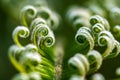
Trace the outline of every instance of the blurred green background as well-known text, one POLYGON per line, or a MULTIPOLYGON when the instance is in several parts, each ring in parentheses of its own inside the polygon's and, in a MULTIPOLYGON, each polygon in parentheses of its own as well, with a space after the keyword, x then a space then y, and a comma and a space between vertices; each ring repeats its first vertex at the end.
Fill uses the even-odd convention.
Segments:
POLYGON ((12 31, 17 24, 16 24, 14 20, 9 17, 1 7, 0 5, 0 80, 10 80, 11 77, 17 72, 10 62, 8 58, 8 48, 11 47, 9 46, 13 44, 12 35, 11 37, 12 31))

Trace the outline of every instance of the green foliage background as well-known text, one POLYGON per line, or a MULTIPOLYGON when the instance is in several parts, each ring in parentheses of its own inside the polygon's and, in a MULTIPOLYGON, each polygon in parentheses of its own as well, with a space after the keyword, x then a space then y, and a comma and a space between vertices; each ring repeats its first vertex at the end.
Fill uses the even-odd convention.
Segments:
MULTIPOLYGON (((12 38, 12 32, 15 27, 20 24, 18 17, 19 13, 20 12, 16 11, 18 8, 18 11, 21 5, 19 4, 27 3, 31 3, 28 1, 32 1, 30 0, 26 0, 26 1, 24 0, 0 0, 0 80, 9 80, 17 73, 18 73, 14 67, 12 65, 9 60, 8 55, 8 49, 13 43, 14 45, 12 38), (8 3, 6 2, 8 1, 8 3)), ((62 17, 61 25, 60 26, 58 30, 56 32, 55 30, 55 35, 58 36, 59 36, 59 35, 64 37, 67 39, 65 40, 70 39, 71 35, 75 34, 73 33, 69 33, 72 32, 72 29, 66 24, 64 16, 65 16, 65 13, 68 7, 68 6, 76 4, 81 6, 85 6, 82 4, 86 2, 90 0, 47 0, 49 4, 50 5, 52 6, 50 7, 54 7, 54 8, 62 17), (64 35, 65 34, 67 35, 64 35)), ((115 76, 115 72, 116 68, 120 66, 120 55, 117 57, 112 59, 104 60, 104 61, 102 65, 102 66, 98 72, 101 72, 105 77, 105 78, 109 80, 118 76, 115 76)), ((118 1, 119 3, 119 0, 118 1)), ((120 39, 119 40, 120 42, 120 39)))

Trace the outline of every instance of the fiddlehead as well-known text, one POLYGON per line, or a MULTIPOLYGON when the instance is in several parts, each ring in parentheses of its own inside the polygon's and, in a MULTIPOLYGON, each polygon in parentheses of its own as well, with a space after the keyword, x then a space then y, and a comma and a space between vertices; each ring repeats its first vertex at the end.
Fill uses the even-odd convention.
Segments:
POLYGON ((19 36, 23 38, 27 38, 28 37, 30 32, 29 32, 28 28, 27 28, 23 26, 19 26, 17 27, 16 27, 12 34, 13 39, 16 44, 21 47, 23 45, 19 42, 18 37, 19 36))
POLYGON ((96 34, 100 33, 100 32, 105 30, 105 27, 100 23, 96 23, 96 24, 92 26, 92 30, 94 34, 96 34))
POLYGON ((117 56, 120 52, 120 44, 116 39, 115 41, 114 48, 111 53, 106 57, 109 58, 113 58, 117 56))
POLYGON ((52 32, 47 25, 43 19, 39 18, 38 18, 36 19, 32 22, 32 23, 30 28, 32 32, 31 35, 31 39, 35 45, 36 45, 40 48, 42 48, 40 47, 44 45, 46 47, 50 47, 55 43, 55 39, 53 33, 52 32))
MULTIPOLYGON (((53 46, 54 42, 55 44, 55 39, 53 34, 54 33, 50 32, 49 33, 45 38, 41 39, 41 46, 49 47, 53 46)), ((39 45, 40 45, 40 44, 39 43, 39 45)))
POLYGON ((97 51, 95 50, 90 51, 87 55, 87 58, 89 62, 90 66, 90 68, 89 73, 90 73, 94 72, 98 70, 102 64, 103 59, 102 58, 101 54, 97 51))
POLYGON ((98 45, 102 47, 105 46, 107 47, 105 51, 102 53, 102 57, 104 57, 104 58, 108 56, 110 53, 110 51, 111 53, 114 47, 115 41, 115 40, 113 36, 110 32, 107 31, 103 31, 99 33, 98 38, 98 45))
POLYGON ((20 18, 23 25, 28 27, 29 25, 27 24, 30 24, 30 20, 34 19, 37 13, 37 11, 35 7, 31 5, 26 5, 28 6, 23 7, 21 11, 20 18))
POLYGON ((30 27, 31 32, 36 26, 36 25, 41 24, 46 24, 46 21, 44 19, 40 18, 37 18, 33 20, 30 27))
POLYGON ((92 29, 92 33, 94 34, 95 41, 94 39, 96 45, 98 37, 98 35, 101 31, 105 31, 105 27, 100 23, 95 23, 97 24, 93 25, 91 29, 92 29))
POLYGON ((113 27, 113 32, 114 34, 113 35, 117 38, 119 38, 120 34, 120 26, 119 25, 115 25, 117 26, 113 27))
POLYGON ((71 58, 69 59, 68 63, 70 67, 71 68, 76 71, 75 72, 75 73, 81 75, 79 76, 74 77, 76 76, 73 77, 73 75, 70 79, 70 80, 74 79, 72 80, 76 79, 80 80, 79 79, 85 80, 86 73, 87 74, 89 74, 94 72, 98 70, 102 64, 103 59, 101 55, 98 51, 94 50, 90 51, 86 56, 86 57, 82 54, 77 54, 71 58))
POLYGON ((46 20, 49 19, 52 13, 52 12, 48 7, 42 6, 37 9, 38 10, 37 17, 40 17, 46 20))
POLYGON ((77 71, 77 74, 78 72, 81 76, 85 76, 85 75, 89 70, 89 63, 85 56, 81 54, 76 54, 75 56, 69 59, 68 63, 71 68, 77 71))
MULTIPOLYGON (((54 75, 54 53, 51 47, 52 47, 55 42, 54 34, 53 33, 51 29, 50 28, 54 25, 50 25, 48 22, 50 18, 52 13, 51 12, 47 7, 41 7, 43 6, 38 7, 38 6, 36 7, 37 11, 36 18, 32 21, 30 27, 29 27, 31 34, 30 32, 31 36, 30 34, 31 42, 32 40, 33 44, 37 46, 39 54, 41 54, 42 57, 41 58, 42 61, 37 66, 33 67, 32 68, 33 71, 35 71, 39 72, 43 79, 47 80, 52 79, 53 79, 54 75), (50 51, 49 49, 50 47, 50 51)), ((26 54, 26 56, 24 55, 26 58, 34 54, 26 54)), ((24 56, 23 58, 25 59, 24 56)), ((22 58, 21 60, 23 60, 22 58)))
POLYGON ((24 55, 21 55, 20 60, 19 59, 20 64, 24 65, 28 65, 32 66, 33 65, 34 66, 35 64, 35 66, 39 64, 41 61, 41 57, 39 53, 38 52, 38 48, 32 44, 30 44, 26 46, 24 51, 22 52, 24 53, 20 53, 24 55))
POLYGON ((33 71, 34 70, 34 66, 36 66, 41 62, 41 58, 39 54, 34 52, 26 52, 23 56, 22 54, 19 60, 19 62, 22 66, 23 64, 25 68, 29 73, 29 71, 33 71))
POLYGON ((38 65, 41 61, 41 57, 37 51, 37 47, 31 44, 30 44, 25 47, 12 46, 9 51, 9 57, 14 66, 21 72, 29 72, 30 70, 34 70, 33 66, 34 66, 38 65))
POLYGON ((15 67, 17 69, 21 72, 25 72, 25 71, 22 65, 20 65, 16 59, 20 56, 20 54, 23 49, 24 48, 20 48, 16 45, 14 45, 10 47, 8 53, 9 51, 9 58, 12 63, 15 67))
POLYGON ((76 37, 75 35, 75 40, 78 44, 78 45, 86 47, 90 47, 89 48, 88 52, 94 48, 94 39, 90 29, 86 27, 81 27, 77 32, 76 37))
POLYGON ((90 18, 90 23, 92 26, 96 24, 96 23, 100 23, 104 26, 106 30, 110 30, 110 26, 107 20, 104 18, 98 15, 95 15, 90 18))

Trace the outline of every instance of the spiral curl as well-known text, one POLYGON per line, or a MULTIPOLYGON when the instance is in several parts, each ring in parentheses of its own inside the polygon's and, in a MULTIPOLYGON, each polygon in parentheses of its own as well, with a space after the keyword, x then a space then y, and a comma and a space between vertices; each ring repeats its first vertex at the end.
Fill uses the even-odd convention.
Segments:
POLYGON ((10 47, 8 53, 9 54, 9 58, 11 62, 15 67, 15 68, 21 72, 25 72, 24 67, 18 63, 17 58, 19 58, 21 51, 25 48, 20 48, 16 45, 14 45, 10 47))
POLYGON ((31 35, 31 39, 35 45, 37 45, 40 49, 41 45, 43 46, 44 45, 47 47, 51 47, 55 42, 54 34, 53 33, 49 28, 43 19, 39 18, 35 19, 32 23, 30 28, 32 32, 31 35))
POLYGON ((19 42, 18 37, 19 36, 23 38, 27 38, 28 37, 30 33, 28 29, 29 28, 27 28, 23 26, 19 26, 15 28, 12 34, 13 39, 16 44, 21 47, 22 47, 22 44, 19 42))
POLYGON ((51 61, 53 60, 53 55, 48 53, 51 53, 48 51, 49 52, 45 51, 49 48, 48 47, 54 46, 52 45, 56 42, 55 41, 54 35, 52 31, 48 25, 47 21, 44 19, 39 17, 32 21, 30 28, 31 34, 31 40, 32 40, 34 45, 35 45, 40 49, 38 50, 39 52, 42 56, 42 60, 40 64, 33 69, 38 72, 39 72, 43 79, 46 80, 53 79, 54 73, 54 68, 53 64, 55 64, 51 61))
MULTIPOLYGON (((43 38, 41 39, 41 45, 40 45, 40 43, 38 45, 40 45, 42 47, 42 46, 49 47, 53 46, 54 43, 55 43, 55 38, 54 38, 54 34, 52 32, 49 32, 49 34, 43 38)), ((40 42, 40 41, 39 41, 40 42)))
POLYGON ((107 20, 104 18, 98 15, 95 15, 89 18, 91 19, 89 21, 92 26, 96 24, 97 23, 101 23, 105 28, 105 29, 109 31, 110 30, 110 26, 107 20))
POLYGON ((108 56, 112 51, 114 49, 115 41, 114 37, 113 36, 110 32, 106 31, 103 31, 99 33, 98 38, 98 45, 101 46, 107 46, 106 50, 102 53, 102 57, 104 57, 104 58, 108 56))
POLYGON ((105 30, 105 27, 100 23, 96 23, 96 24, 92 26, 92 30, 94 34, 96 34, 100 33, 100 32, 105 30))
POLYGON ((40 17, 46 20, 49 19, 52 13, 52 12, 48 7, 42 6, 38 8, 37 7, 38 14, 37 12, 37 17, 40 17))
POLYGON ((85 76, 85 75, 89 70, 89 63, 86 57, 82 54, 76 54, 76 55, 69 59, 68 64, 72 69, 77 70, 77 74, 78 72, 81 76, 85 76))
POLYGON ((94 39, 92 33, 90 29, 86 27, 81 27, 77 32, 77 34, 75 36, 75 41, 81 46, 86 46, 86 43, 88 45, 89 43, 89 51, 88 52, 94 48, 94 39))
POLYGON ((24 55, 21 55, 20 60, 19 58, 19 63, 25 67, 25 68, 29 66, 30 69, 33 70, 34 66, 38 65, 41 61, 40 55, 36 52, 24 52, 26 53, 23 52, 24 55), (33 67, 33 68, 32 69, 32 67, 33 67))
POLYGON ((32 44, 30 44, 25 47, 19 47, 16 45, 11 47, 9 51, 9 57, 14 66, 21 72, 26 72, 26 67, 28 67, 29 65, 30 70, 33 70, 33 67, 37 65, 41 62, 41 57, 39 53, 36 51, 38 50, 37 47, 32 44))
POLYGON ((11 51, 11 47, 9 52, 11 61, 13 64, 17 69, 19 71, 22 73, 25 73, 25 75, 23 74, 21 74, 16 78, 13 79, 23 79, 25 76, 26 78, 24 79, 28 80, 34 79, 35 80, 53 80, 55 72, 54 69, 55 69, 54 64, 54 54, 53 50, 51 46, 53 46, 55 42, 55 38, 53 33, 52 30, 56 29, 59 24, 59 20, 60 18, 58 14, 51 10, 47 7, 42 5, 36 4, 34 6, 30 5, 23 7, 20 13, 20 18, 22 22, 22 25, 25 25, 16 28, 13 33, 13 38, 15 42, 17 45, 15 46, 17 49, 16 48, 14 52, 14 46, 11 51), (29 36, 29 34, 30 34, 31 42, 32 40, 33 44, 25 45, 27 46, 22 46, 18 40, 18 35, 21 37, 25 38, 29 36), (37 77, 35 72, 35 74, 34 75, 34 71, 38 72, 37 77), (42 76, 42 79, 39 77, 42 76), (45 50, 42 49, 45 48, 45 50), (52 54, 47 54, 50 53, 52 54), (25 26, 27 27, 24 27, 25 26), (30 32, 29 31, 30 29, 30 32), (43 54, 45 55, 42 55, 43 54))
POLYGON ((32 40, 34 44, 38 46, 39 42, 40 44, 39 39, 40 39, 48 35, 48 27, 45 25, 37 25, 33 30, 31 36, 31 40, 32 40))
POLYGON ((38 50, 37 47, 32 44, 30 44, 26 46, 24 50, 23 50, 19 59, 19 62, 20 64, 25 66, 26 68, 26 65, 32 67, 30 66, 34 66, 35 64, 35 66, 39 64, 41 61, 41 57, 39 53, 38 54, 38 50))
POLYGON ((120 52, 120 44, 116 39, 115 42, 114 48, 111 53, 106 57, 108 58, 113 58, 117 56, 120 52))
POLYGON ((28 6, 23 7, 20 13, 22 14, 20 14, 20 18, 21 20, 23 25, 28 27, 29 26, 28 23, 29 18, 30 19, 34 19, 37 14, 37 11, 35 7, 31 5, 26 5, 28 6))
MULTIPOLYGON (((47 56, 40 56, 41 53, 38 53, 39 50, 38 47, 41 49, 44 47, 52 47, 55 42, 55 38, 53 33, 50 29, 54 30, 59 24, 59 16, 54 12, 53 12, 47 7, 36 4, 37 5, 36 7, 29 5, 24 7, 21 11, 20 18, 21 16, 22 24, 28 27, 30 23, 31 24, 30 28, 31 34, 31 39, 34 43, 23 47, 18 40, 18 35, 21 37, 25 38, 29 36, 29 32, 30 33, 28 29, 22 26, 15 29, 13 33, 13 37, 14 41, 17 45, 12 46, 9 51, 9 56, 11 61, 16 68, 21 72, 27 72, 26 68, 27 70, 29 67, 28 73, 30 70, 30 73, 24 75, 24 74, 19 77, 14 79, 23 79, 23 78, 27 80, 30 79, 34 79, 41 80, 40 74, 46 80, 52 79, 54 75, 54 62, 53 62, 47 58, 48 56, 49 57, 47 53, 47 56), (36 73, 32 72, 35 71, 40 72, 38 73, 34 72, 36 73), (34 20, 32 21, 29 20, 34 20)), ((90 17, 91 13, 86 9, 75 6, 69 9, 66 16, 67 19, 70 24, 72 23, 72 25, 76 30, 79 29, 76 34, 75 36, 75 40, 78 46, 80 44, 80 48, 85 46, 85 48, 89 46, 89 50, 88 51, 85 55, 81 54, 78 53, 74 56, 68 61, 68 65, 79 73, 79 76, 74 76, 69 80, 75 80, 73 79, 80 80, 78 79, 84 80, 85 74, 93 72, 99 69, 102 63, 103 58, 109 58, 114 57, 118 55, 120 51, 120 46, 119 42, 114 39, 113 35, 109 32, 108 31, 110 30, 110 26, 107 20, 104 18, 98 15, 92 16, 91 19, 90 17), (95 43, 96 45, 94 37, 97 35, 93 35, 93 33, 98 35, 97 36, 97 44, 101 47, 107 46, 106 50, 102 53, 100 54, 97 50, 93 50, 95 43), (90 27, 89 22, 92 26, 92 30, 90 30, 89 25, 90 27), (83 26, 87 26, 88 27, 83 27, 83 26), (90 22, 88 20, 90 18, 90 22)), ((116 17, 119 18, 120 11, 119 8, 115 8, 111 10, 111 17, 114 19, 115 23, 119 24, 119 21, 115 21, 116 17)), ((119 28, 118 26, 113 28, 113 31, 118 33, 119 36, 119 28)), ((98 78, 97 78, 95 75, 95 79, 100 79, 98 78)), ((44 54, 48 51, 44 52, 44 50, 43 51, 44 54)), ((100 9, 102 8, 97 8, 100 9)))
POLYGON ((89 62, 90 66, 90 68, 89 73, 90 73, 94 72, 98 70, 102 64, 103 59, 102 58, 101 54, 97 51, 95 50, 90 51, 87 55, 87 58, 89 62))
POLYGON ((117 38, 119 38, 120 36, 120 26, 119 25, 115 25, 117 26, 113 27, 113 30, 114 34, 113 35, 117 38))
POLYGON ((37 25, 42 24, 46 24, 46 21, 44 19, 40 18, 37 18, 33 20, 30 27, 31 32, 36 26, 37 25))

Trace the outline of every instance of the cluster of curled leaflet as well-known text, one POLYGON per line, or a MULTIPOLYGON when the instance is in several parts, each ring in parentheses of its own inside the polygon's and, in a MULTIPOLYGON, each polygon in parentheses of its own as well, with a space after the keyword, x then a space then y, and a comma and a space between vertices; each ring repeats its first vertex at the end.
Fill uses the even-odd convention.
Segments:
MULTIPOLYGON (((60 16, 46 5, 27 5, 22 8, 21 11, 20 15, 20 19, 22 26, 17 26, 14 30, 12 35, 14 40, 15 44, 9 48, 9 56, 10 60, 15 67, 20 73, 13 77, 13 80, 54 80, 55 78, 55 50, 54 50, 56 46, 54 46, 55 42, 55 36, 53 32, 57 29, 60 23, 60 16), (27 44, 26 43, 22 43, 22 40, 29 40, 27 44)), ((99 15, 92 15, 88 9, 79 7, 80 6, 73 6, 68 9, 68 10, 66 14, 66 19, 67 23, 71 25, 73 29, 76 33, 74 36, 73 44, 68 47, 74 46, 66 53, 70 53, 68 54, 64 54, 63 62, 61 79, 64 80, 84 80, 86 79, 86 75, 93 73, 98 70, 101 66, 104 59, 117 57, 116 56, 120 53, 120 44, 115 38, 120 36, 120 26, 116 24, 116 26, 111 28, 109 23, 107 19, 99 15), (118 33, 114 35, 113 36, 112 32, 113 33, 118 33), (68 74, 68 76, 65 75, 68 74)), ((112 13, 114 14, 116 10, 114 8, 111 12, 111 18, 115 19, 116 15, 112 15, 112 13)), ((102 76, 98 74, 101 78, 101 80, 105 79, 102 76)), ((117 24, 117 21, 113 23, 117 24)), ((97 79, 95 78, 93 77, 93 80, 97 79)))

